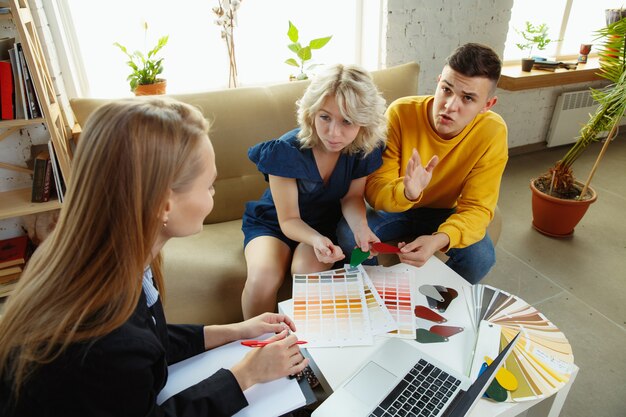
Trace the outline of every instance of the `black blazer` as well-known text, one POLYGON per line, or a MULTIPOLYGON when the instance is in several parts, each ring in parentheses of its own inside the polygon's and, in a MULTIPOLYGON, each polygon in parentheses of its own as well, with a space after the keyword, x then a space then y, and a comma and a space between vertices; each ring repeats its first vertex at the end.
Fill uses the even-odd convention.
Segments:
POLYGON ((203 381, 174 396, 160 406, 156 404, 156 397, 167 381, 167 366, 204 351, 204 339, 202 326, 186 325, 166 325, 160 299, 148 309, 143 292, 136 309, 126 323, 106 336, 87 343, 78 343, 71 346, 56 360, 39 368, 24 385, 17 403, 9 401, 12 386, 11 381, 3 380, 0 384, 0 416, 40 417, 51 416, 67 417, 142 416, 229 416, 247 406, 247 402, 235 378, 229 370, 222 369, 203 381))

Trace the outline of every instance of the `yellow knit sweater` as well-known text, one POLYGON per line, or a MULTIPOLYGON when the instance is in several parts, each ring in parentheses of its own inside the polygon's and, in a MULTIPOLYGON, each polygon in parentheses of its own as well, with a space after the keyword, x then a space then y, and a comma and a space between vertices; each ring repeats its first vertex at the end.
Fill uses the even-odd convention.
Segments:
POLYGON ((368 177, 365 195, 369 204, 376 209, 391 212, 400 212, 419 207, 440 208, 456 208, 456 212, 440 225, 438 232, 446 233, 450 239, 449 248, 460 248, 468 246, 482 239, 491 220, 497 203, 501 178, 508 158, 507 129, 505 122, 499 115, 491 111, 479 115, 454 138, 447 140, 440 138, 430 125, 427 112, 429 102, 434 99, 431 95, 400 98, 388 107, 388 138, 382 166, 368 177), (403 179, 413 148, 417 149, 424 165, 436 154, 439 158, 439 163, 434 169, 431 181, 416 202, 405 198, 403 179))

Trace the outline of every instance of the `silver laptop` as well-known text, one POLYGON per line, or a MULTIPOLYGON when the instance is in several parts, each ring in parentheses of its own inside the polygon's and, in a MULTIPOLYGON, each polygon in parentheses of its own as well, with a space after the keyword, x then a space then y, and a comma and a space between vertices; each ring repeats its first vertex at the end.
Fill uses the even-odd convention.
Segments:
POLYGON ((519 333, 500 353, 492 363, 472 384, 468 377, 450 368, 428 355, 420 351, 418 347, 398 338, 390 338, 373 353, 352 377, 345 382, 313 412, 313 417, 360 416, 380 416, 459 417, 466 416, 481 397, 517 341, 519 333))

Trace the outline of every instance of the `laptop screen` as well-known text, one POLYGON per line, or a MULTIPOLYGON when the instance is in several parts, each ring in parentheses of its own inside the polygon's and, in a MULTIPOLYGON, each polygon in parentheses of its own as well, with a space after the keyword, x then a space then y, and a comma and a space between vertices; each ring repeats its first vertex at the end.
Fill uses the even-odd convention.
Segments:
POLYGON ((517 341, 520 333, 518 333, 500 353, 491 364, 487 368, 466 391, 458 396, 444 414, 447 417, 463 417, 467 415, 474 405, 482 396, 491 383, 498 369, 500 368, 517 341))

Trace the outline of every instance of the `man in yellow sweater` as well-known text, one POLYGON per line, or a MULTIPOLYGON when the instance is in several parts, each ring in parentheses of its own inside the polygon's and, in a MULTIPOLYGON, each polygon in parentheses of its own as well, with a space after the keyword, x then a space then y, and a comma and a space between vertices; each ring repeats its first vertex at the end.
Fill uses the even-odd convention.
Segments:
MULTIPOLYGON (((400 243, 400 261, 420 267, 438 250, 451 257, 446 264, 471 283, 478 283, 495 263, 495 251, 486 229, 493 216, 498 198, 501 179, 508 157, 507 134, 506 124, 500 116, 490 110, 496 103, 496 87, 501 71, 501 60, 491 48, 470 42, 458 48, 448 59, 439 77, 434 96, 418 96, 401 98, 393 102, 387 110, 388 124, 388 138, 383 157, 383 165, 368 177, 365 193, 368 202, 375 210, 368 209, 368 225, 381 241, 400 239, 415 239, 400 243)), ((346 254, 355 247, 353 236, 345 231, 346 224, 342 220, 338 232, 339 243, 346 254)))

